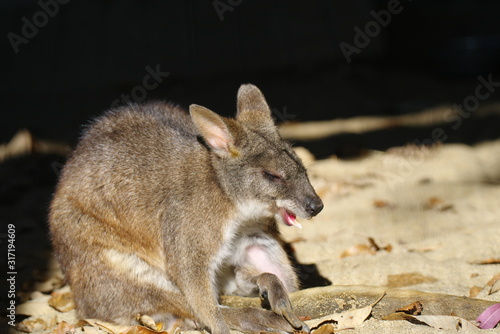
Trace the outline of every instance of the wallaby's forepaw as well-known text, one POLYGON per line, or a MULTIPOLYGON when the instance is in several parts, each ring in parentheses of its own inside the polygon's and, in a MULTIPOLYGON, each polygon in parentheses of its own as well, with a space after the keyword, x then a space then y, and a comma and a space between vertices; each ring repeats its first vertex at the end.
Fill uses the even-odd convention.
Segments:
POLYGON ((243 332, 276 332, 291 333, 298 329, 301 329, 305 331, 309 331, 306 324, 300 323, 306 327, 300 327, 296 328, 291 325, 288 320, 272 311, 254 308, 221 308, 224 319, 231 329, 243 332))
POLYGON ((291 303, 289 299, 288 294, 283 284, 275 274, 263 273, 257 279, 257 284, 260 290, 260 295, 263 300, 269 304, 269 306, 273 312, 285 318, 294 329, 301 329, 305 331, 309 331, 306 325, 297 317, 293 311, 291 303))

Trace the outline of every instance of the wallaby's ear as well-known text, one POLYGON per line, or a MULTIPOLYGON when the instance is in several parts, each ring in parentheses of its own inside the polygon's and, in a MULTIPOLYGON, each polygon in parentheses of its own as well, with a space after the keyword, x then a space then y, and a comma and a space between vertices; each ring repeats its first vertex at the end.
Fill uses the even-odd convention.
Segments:
POLYGON ((271 111, 261 91, 255 86, 251 84, 245 84, 240 86, 237 97, 237 120, 253 128, 264 130, 274 129, 274 122, 271 116, 271 111))
POLYGON ((204 107, 193 104, 189 108, 190 114, 193 121, 200 134, 204 139, 207 144, 211 147, 214 152, 220 156, 228 156, 237 154, 234 138, 221 116, 204 107))

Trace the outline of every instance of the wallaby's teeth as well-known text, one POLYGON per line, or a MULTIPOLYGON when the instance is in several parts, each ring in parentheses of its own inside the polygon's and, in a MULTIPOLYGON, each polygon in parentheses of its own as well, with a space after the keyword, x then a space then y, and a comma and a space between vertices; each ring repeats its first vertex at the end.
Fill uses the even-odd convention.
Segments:
POLYGON ((291 219, 291 221, 290 221, 292 225, 298 227, 300 229, 302 229, 302 225, 296 220, 298 219, 291 219))
POLYGON ((296 218, 296 215, 290 212, 283 208, 280 209, 284 221, 286 225, 298 227, 298 228, 302 229, 302 225, 300 224, 296 218))

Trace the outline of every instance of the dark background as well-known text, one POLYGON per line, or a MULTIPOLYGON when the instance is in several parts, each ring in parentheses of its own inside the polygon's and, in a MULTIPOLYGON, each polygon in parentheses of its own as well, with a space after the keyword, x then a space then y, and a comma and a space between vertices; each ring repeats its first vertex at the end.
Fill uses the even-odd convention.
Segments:
MULTIPOLYGON (((241 83, 251 82, 259 86, 277 113, 292 115, 288 118, 295 121, 322 120, 367 115, 398 115, 414 112, 445 103, 459 104, 475 93, 479 75, 500 83, 500 2, 496 0, 431 1, 425 0, 401 1, 402 10, 383 28, 348 63, 340 47, 342 42, 355 46, 355 26, 364 31, 367 23, 375 20, 369 12, 387 9, 389 1, 376 0, 258 1, 253 0, 183 1, 135 0, 73 0, 55 7, 56 1, 3 0, 0 4, 1 54, 0 143, 6 143, 19 129, 27 128, 38 138, 62 141, 74 145, 85 123, 108 108, 123 95, 139 91, 150 68, 169 73, 158 86, 135 100, 172 100, 186 107, 193 102, 225 115, 234 115, 237 89, 241 83), (10 40, 15 35, 25 39, 16 52, 10 40), (49 3, 53 15, 42 14, 49 3), (30 31, 28 25, 37 22, 39 27, 30 31)), ((50 253, 46 226, 48 206, 64 157, 32 155, 0 162, 0 242, 5 246, 7 224, 16 224, 18 291, 29 289, 28 278, 43 279, 43 270, 50 253)), ((319 157, 334 155, 349 158, 366 149, 383 149, 429 138, 432 128, 397 128, 357 135, 347 134, 316 142, 303 143, 319 157)), ((487 117, 468 116, 457 130, 443 124, 448 142, 474 143, 500 137, 500 114, 496 112, 487 117)), ((500 94, 498 88, 482 105, 498 101, 500 94)))
MULTIPOLYGON (((317 120, 349 117, 359 115, 394 115, 413 112, 442 103, 462 103, 465 97, 473 94, 478 82, 477 76, 490 74, 499 82, 500 58, 500 3, 494 0, 484 1, 465 0, 461 1, 400 0, 400 13, 391 15, 390 22, 347 62, 339 45, 343 42, 355 46, 355 26, 364 31, 367 23, 375 20, 370 11, 386 10, 391 1, 381 0, 334 1, 330 0, 300 1, 211 0, 207 1, 111 0, 63 0, 19 1, 2 1, 0 22, 4 37, 3 84, 1 102, 0 142, 7 142, 19 128, 29 128, 37 137, 61 140, 74 144, 81 131, 81 125, 110 107, 123 94, 130 94, 148 73, 146 67, 170 73, 156 88, 135 96, 136 101, 157 99, 174 101, 186 107, 192 103, 200 104, 226 116, 234 114, 236 90, 241 83, 250 82, 259 86, 274 109, 293 115, 293 120, 317 120), (8 38, 9 33, 23 37, 26 21, 39 25, 36 34, 17 45, 17 54, 8 38), (47 4, 55 14, 46 16, 41 2, 47 4)), ((426 129, 396 129, 388 132, 363 135, 345 135, 321 145, 309 144, 319 157, 342 153, 350 146, 383 149, 429 136, 426 129)), ((449 131, 448 142, 460 141, 470 143, 498 136, 498 116, 480 125, 472 116, 458 131, 449 131)), ((496 92, 486 102, 497 100, 500 93, 496 92)))

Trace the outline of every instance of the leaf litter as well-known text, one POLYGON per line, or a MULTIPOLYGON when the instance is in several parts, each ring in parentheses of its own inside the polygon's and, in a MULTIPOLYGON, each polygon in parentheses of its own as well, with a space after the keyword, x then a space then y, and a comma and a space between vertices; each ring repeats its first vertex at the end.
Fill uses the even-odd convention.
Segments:
POLYGON ((475 298, 476 297, 483 297, 491 295, 500 291, 500 273, 498 273, 492 277, 486 284, 486 285, 482 287, 476 286, 471 287, 470 291, 469 292, 469 297, 475 298))
POLYGON ((446 202, 446 201, 438 197, 431 197, 427 199, 427 200, 423 205, 423 209, 425 210, 429 210, 446 211, 454 209, 454 205, 446 202))
POLYGON ((493 305, 485 310, 483 313, 480 314, 476 320, 480 323, 479 328, 484 329, 491 329, 495 327, 500 321, 500 303, 493 305))
MULTIPOLYGON (((73 320, 75 316, 74 310, 64 313, 58 311, 48 305, 50 300, 56 295, 64 295, 70 292, 69 289, 59 289, 50 296, 37 293, 33 294, 36 298, 19 306, 21 313, 33 317, 23 320, 16 329, 26 332, 40 332, 52 329, 52 334, 71 334, 75 333, 92 334, 168 334, 163 328, 163 323, 156 324, 153 319, 146 315, 138 315, 136 319, 144 326, 117 325, 93 319, 81 320, 73 325, 60 318, 61 314, 72 313, 73 320), (51 313, 43 314, 46 310, 51 310, 51 313)), ((415 324, 426 325, 436 328, 461 330, 478 329, 474 323, 459 317, 444 315, 421 315, 424 306, 418 300, 412 303, 397 309, 390 316, 384 317, 380 320, 406 320, 415 324)), ((307 320, 306 316, 302 319, 312 328, 311 334, 330 334, 340 330, 356 328, 366 321, 372 314, 373 308, 387 293, 383 293, 376 301, 365 307, 352 309, 344 312, 332 314, 328 316, 313 320, 307 320)), ((500 303, 486 309, 477 320, 484 328, 494 328, 500 319, 500 303)), ((499 273, 486 284, 492 286, 499 281, 499 273)), ((63 298, 72 299, 70 294, 63 298)), ((330 301, 335 303, 335 298, 330 301)))
POLYGON ((355 328, 361 325, 370 315, 374 306, 385 296, 384 292, 377 300, 371 304, 367 306, 360 308, 356 308, 343 312, 329 315, 316 319, 310 321, 306 321, 306 323, 311 329, 311 333, 318 333, 315 331, 319 329, 325 325, 332 325, 332 323, 337 323, 337 330, 355 328))
POLYGON ((406 320, 418 324, 424 324, 431 327, 438 329, 455 330, 460 330, 460 329, 468 331, 476 330, 478 329, 476 325, 469 321, 460 317, 444 315, 414 315, 408 314, 401 312, 397 312, 383 318, 383 320, 388 320, 392 321, 399 320, 406 320))
POLYGON ((380 251, 385 250, 383 251, 392 252, 392 245, 389 244, 383 247, 378 245, 372 237, 368 237, 368 244, 358 244, 351 247, 340 254, 340 258, 351 256, 355 256, 364 254, 373 255, 380 251))
POLYGON ((48 302, 49 305, 58 311, 63 312, 67 312, 71 310, 76 308, 76 305, 74 301, 72 293, 68 286, 51 293, 51 296, 48 302))
POLYGON ((396 313, 401 312, 406 314, 415 315, 419 315, 421 314, 423 309, 423 305, 418 301, 417 301, 398 309, 395 311, 396 313))
MULTIPOLYGON (((97 319, 88 319, 80 320, 75 326, 75 328, 81 328, 85 333, 114 334, 169 334, 168 332, 161 329, 164 326, 161 324, 156 324, 150 317, 142 315, 140 316, 141 320, 145 320, 150 325, 154 327, 154 328, 148 328, 148 327, 139 325, 135 326, 129 326, 119 325, 102 321, 97 319), (155 329, 156 328, 160 328, 159 330, 155 329)), ((59 334, 57 333, 51 333, 54 334, 59 334)))
POLYGON ((482 265, 495 265, 500 264, 500 258, 489 258, 489 259, 472 262, 470 262, 471 264, 482 265))

